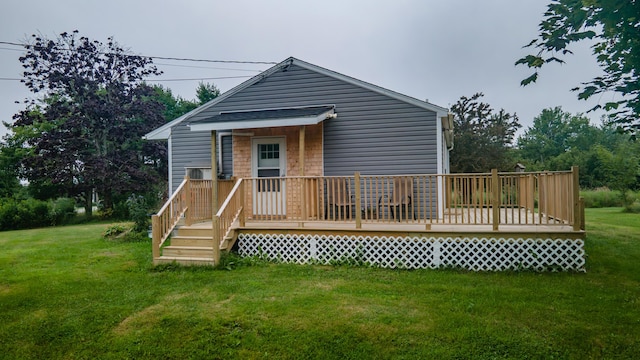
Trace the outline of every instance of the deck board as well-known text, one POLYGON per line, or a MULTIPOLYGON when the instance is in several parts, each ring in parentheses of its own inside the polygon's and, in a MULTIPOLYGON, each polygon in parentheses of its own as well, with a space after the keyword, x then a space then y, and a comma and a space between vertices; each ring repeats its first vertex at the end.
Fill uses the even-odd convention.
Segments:
MULTIPOLYGON (((415 220, 411 219, 398 222, 391 219, 385 219, 363 220, 361 229, 356 229, 355 220, 314 220, 302 221, 298 219, 274 220, 266 221, 247 219, 244 229, 298 229, 322 231, 340 230, 344 231, 397 232, 405 232, 470 233, 477 233, 494 232, 492 224, 492 212, 490 208, 482 209, 447 209, 442 218, 430 220, 415 220)), ((568 224, 551 220, 541 221, 544 217, 521 208, 502 208, 500 212, 501 223, 497 232, 516 233, 584 233, 574 231, 572 226, 568 224)), ((193 225, 196 227, 211 228, 211 222, 205 222, 193 225)))

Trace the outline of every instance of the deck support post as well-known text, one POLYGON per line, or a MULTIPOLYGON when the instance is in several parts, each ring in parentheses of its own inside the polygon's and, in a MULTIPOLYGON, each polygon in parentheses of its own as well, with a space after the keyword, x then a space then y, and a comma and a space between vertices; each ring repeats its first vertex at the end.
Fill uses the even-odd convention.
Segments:
POLYGON ((217 158, 216 154, 217 146, 217 132, 214 130, 211 131, 211 153, 212 185, 212 190, 211 192, 212 196, 211 200, 212 204, 212 220, 213 242, 213 249, 212 256, 213 254, 214 265, 219 264, 220 256, 220 243, 221 241, 220 236, 219 221, 217 214, 219 208, 218 195, 218 179, 217 158))
POLYGON ((581 217, 580 211, 581 211, 580 207, 579 184, 579 166, 572 166, 571 170, 572 172, 572 199, 573 205, 572 203, 573 209, 573 231, 581 231, 581 217))
POLYGON ((154 261, 160 257, 160 248, 161 228, 160 219, 155 213, 152 217, 152 255, 154 261))
POLYGON ((355 217, 356 229, 362 229, 362 223, 361 200, 361 194, 360 173, 356 171, 354 175, 355 189, 355 217))
POLYGON ((193 209, 194 211, 193 202, 193 197, 191 193, 191 186, 190 179, 188 173, 185 176, 185 187, 184 185, 186 207, 185 218, 185 226, 189 226, 193 224, 193 209))
MULTIPOLYGON (((299 131, 299 174, 301 177, 305 177, 305 145, 306 129, 305 125, 301 125, 299 131)), ((305 187, 306 183, 305 178, 300 178, 300 196, 301 216, 301 220, 299 223, 299 227, 304 227, 304 222, 307 218, 307 203, 305 187)))
POLYGON ((499 178, 497 169, 491 169, 492 188, 492 195, 491 199, 492 213, 492 218, 493 230, 498 232, 500 220, 500 189, 499 178))
POLYGON ((585 204, 583 196, 579 198, 580 219, 580 230, 585 230, 585 213, 584 208, 585 204))

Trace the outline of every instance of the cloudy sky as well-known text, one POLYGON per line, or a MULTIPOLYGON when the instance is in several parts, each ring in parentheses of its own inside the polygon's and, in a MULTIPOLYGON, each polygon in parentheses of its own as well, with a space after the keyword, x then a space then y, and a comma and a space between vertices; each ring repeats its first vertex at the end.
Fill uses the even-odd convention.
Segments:
MULTIPOLYGON (((483 91, 485 100, 495 108, 517 113, 525 129, 544 108, 558 106, 571 113, 584 112, 596 104, 611 101, 607 97, 580 102, 570 89, 600 73, 587 45, 574 48, 575 55, 568 58, 565 65, 553 65, 543 71, 537 84, 522 88, 518 83, 532 72, 513 63, 528 52, 521 47, 534 38, 547 1, 539 0, 324 0, 320 1, 292 0, 157 0, 151 1, 123 0, 98 1, 82 0, 3 0, 0 6, 0 41, 22 42, 35 32, 51 38, 64 31, 79 30, 81 35, 104 42, 110 35, 134 53, 142 55, 200 59, 279 62, 291 56, 417 98, 448 108, 461 97, 483 91)), ((155 60, 164 74, 155 79, 174 93, 188 99, 194 98, 198 80, 166 81, 184 79, 208 79, 224 92, 270 65, 258 65, 155 60)), ((20 77, 19 48, 0 44, 0 120, 7 121, 23 106, 14 102, 30 96, 24 85, 14 79, 20 77)), ((599 113, 589 113, 593 123, 599 123, 599 113)), ((7 131, 0 125, 0 136, 7 131)))

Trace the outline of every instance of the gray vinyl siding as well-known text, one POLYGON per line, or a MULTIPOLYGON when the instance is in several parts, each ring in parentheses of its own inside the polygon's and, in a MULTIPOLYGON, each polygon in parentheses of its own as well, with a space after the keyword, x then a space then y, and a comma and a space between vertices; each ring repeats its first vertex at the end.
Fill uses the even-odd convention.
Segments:
MULTIPOLYGON (((207 168, 211 166, 211 155, 210 132, 191 132, 187 126, 181 124, 172 128, 172 159, 173 163, 172 170, 172 192, 178 187, 184 178, 186 167, 203 167, 207 168)), ((232 136, 222 136, 222 172, 226 177, 233 176, 232 147, 232 136)))
POLYGON ((172 128, 171 136, 172 146, 172 193, 178 187, 184 178, 186 167, 211 167, 211 155, 210 132, 191 132, 187 126, 182 123, 172 128))
MULTIPOLYGON (((364 175, 425 174, 437 173, 436 126, 436 113, 338 79, 294 65, 290 66, 286 72, 278 71, 216 104, 194 116, 191 120, 205 119, 224 111, 237 111, 334 104, 337 118, 324 121, 324 174, 328 176, 335 175, 351 175, 357 170, 364 175)), ((190 162, 204 161, 210 163, 210 147, 209 132, 191 132, 186 125, 188 120, 172 128, 173 148, 173 170, 174 188, 183 179, 185 166, 190 162)), ((231 153, 224 149, 223 156, 231 153)))
POLYGON ((233 165, 232 142, 232 136, 222 136, 222 172, 227 178, 233 175, 233 165))

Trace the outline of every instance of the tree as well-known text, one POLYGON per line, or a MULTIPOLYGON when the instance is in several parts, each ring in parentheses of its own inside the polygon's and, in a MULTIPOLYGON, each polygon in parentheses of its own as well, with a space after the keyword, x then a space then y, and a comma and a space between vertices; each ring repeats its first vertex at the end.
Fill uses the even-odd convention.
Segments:
POLYGON ((511 169, 514 165, 511 160, 511 147, 516 131, 521 126, 516 115, 507 113, 502 109, 495 114, 490 105, 479 101, 483 94, 478 92, 469 98, 464 96, 459 99, 457 103, 452 106, 451 110, 454 115, 455 137, 455 146, 451 154, 451 172, 486 172, 493 168, 504 170, 511 169))
POLYGON ((154 88, 155 94, 154 99, 158 101, 163 105, 165 110, 163 114, 166 121, 171 121, 177 118, 219 96, 220 92, 214 84, 201 82, 196 89, 196 100, 187 100, 179 96, 174 96, 171 90, 160 85, 155 85, 154 88))
MULTIPOLYGON (((0 198, 4 198, 13 196, 17 192, 20 187, 19 178, 20 148, 7 143, 0 142, 0 198)), ((5 140, 10 139, 7 136, 5 140)))
POLYGON ((564 112, 561 107, 543 109, 542 113, 535 117, 532 127, 528 128, 523 135, 519 137, 517 141, 521 156, 528 161, 544 164, 553 158, 570 151, 588 151, 597 136, 597 129, 589 124, 589 119, 579 114, 575 116, 567 112, 564 112))
POLYGON ((200 82, 196 90, 196 96, 199 102, 199 105, 202 105, 214 99, 220 95, 219 89, 213 84, 208 83, 200 82))
POLYGON ((638 173, 640 144, 630 141, 632 136, 617 131, 609 121, 604 121, 600 127, 590 125, 588 119, 580 114, 575 115, 565 112, 559 107, 543 109, 540 115, 534 118, 534 122, 518 140, 520 161, 526 164, 535 170, 568 170, 572 166, 577 164, 580 168, 580 186, 588 188, 608 187, 615 190, 620 190, 623 194, 636 186, 638 173))
MULTIPOLYGON (((593 53, 605 74, 584 83, 572 90, 579 91, 578 98, 583 99, 609 91, 616 92, 623 96, 619 100, 607 102, 604 106, 616 123, 635 134, 640 128, 638 117, 640 113, 640 37, 638 31, 640 27, 640 1, 622 0, 552 0, 539 26, 540 36, 525 46, 537 49, 538 53, 528 55, 518 60, 515 65, 522 64, 534 69, 535 73, 520 82, 524 86, 536 81, 541 67, 550 62, 564 63, 562 55, 570 54, 569 45, 588 39, 594 40, 593 53)), ((603 107, 598 104, 593 110, 603 107)))
POLYGON ((629 191, 633 189, 638 182, 640 174, 640 157, 638 156, 639 150, 638 144, 634 142, 622 142, 617 150, 613 155, 611 160, 609 178, 609 188, 620 191, 624 205, 627 207, 633 203, 635 197, 629 196, 629 191))
POLYGON ((154 89, 141 82, 145 76, 161 74, 148 58, 129 54, 110 37, 106 44, 78 36, 78 31, 70 33, 62 33, 53 41, 34 34, 26 52, 20 59, 24 70, 24 83, 38 98, 25 101, 26 109, 15 115, 11 128, 29 151, 22 161, 25 177, 31 181, 49 181, 68 196, 84 196, 87 214, 91 214, 91 192, 96 189, 106 209, 111 209, 115 195, 147 189, 165 174, 157 172, 166 156, 165 144, 141 141, 142 135, 164 123, 162 105, 153 99, 154 89))
POLYGON ((164 108, 163 115, 166 122, 171 121, 196 108, 199 105, 194 101, 186 100, 179 96, 174 96, 171 90, 160 85, 154 85, 154 99, 162 104, 164 108))

